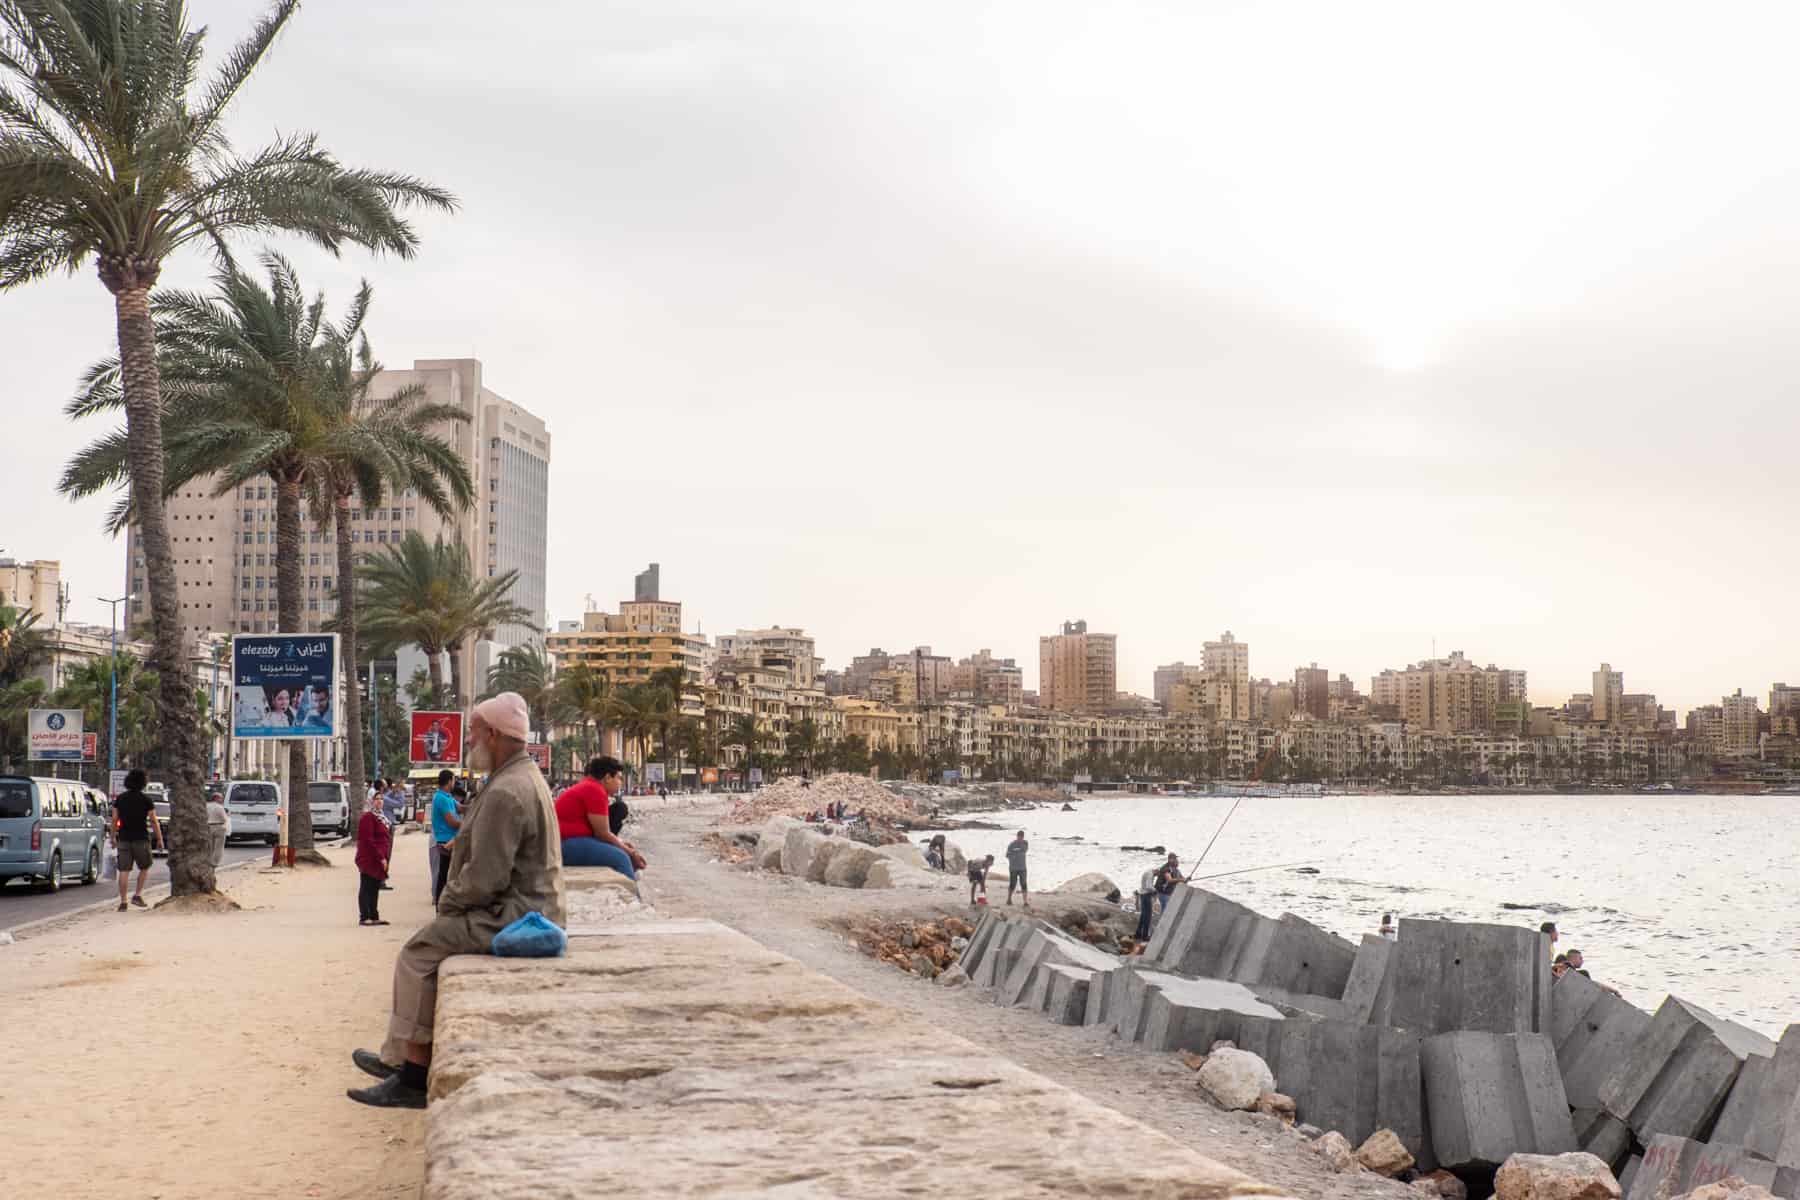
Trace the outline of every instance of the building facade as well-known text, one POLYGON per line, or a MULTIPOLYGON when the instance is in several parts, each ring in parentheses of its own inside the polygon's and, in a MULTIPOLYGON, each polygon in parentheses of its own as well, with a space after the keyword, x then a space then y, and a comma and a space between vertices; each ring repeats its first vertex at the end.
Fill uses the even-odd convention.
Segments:
POLYGON ((1112 708, 1117 691, 1117 635, 1089 632, 1085 620, 1064 623, 1061 633, 1040 638, 1040 693, 1042 706, 1050 710, 1076 713, 1100 713, 1112 708))

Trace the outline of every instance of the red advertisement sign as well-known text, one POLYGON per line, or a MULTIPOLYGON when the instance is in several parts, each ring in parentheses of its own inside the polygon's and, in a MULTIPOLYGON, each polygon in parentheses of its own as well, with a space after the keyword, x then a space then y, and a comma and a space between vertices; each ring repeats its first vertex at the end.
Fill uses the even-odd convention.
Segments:
POLYGON ((526 746, 527 752, 542 772, 547 774, 550 769, 551 747, 546 743, 533 743, 526 746))
POLYGON ((411 761, 414 766, 452 766, 460 763, 462 755, 463 729, 463 715, 459 712, 412 712, 411 717, 411 761))
POLYGON ((84 733, 82 745, 82 760, 86 762, 93 762, 97 760, 97 733, 84 733))

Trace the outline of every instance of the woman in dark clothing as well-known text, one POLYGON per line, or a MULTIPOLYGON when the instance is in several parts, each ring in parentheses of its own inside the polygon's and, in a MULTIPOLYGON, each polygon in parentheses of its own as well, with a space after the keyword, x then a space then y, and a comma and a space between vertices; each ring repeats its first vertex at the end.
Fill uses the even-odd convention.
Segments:
POLYGON ((380 919, 378 911, 379 893, 387 877, 392 841, 391 829, 378 810, 379 799, 366 804, 358 826, 356 861, 360 874, 359 909, 359 925, 388 925, 387 921, 380 919))

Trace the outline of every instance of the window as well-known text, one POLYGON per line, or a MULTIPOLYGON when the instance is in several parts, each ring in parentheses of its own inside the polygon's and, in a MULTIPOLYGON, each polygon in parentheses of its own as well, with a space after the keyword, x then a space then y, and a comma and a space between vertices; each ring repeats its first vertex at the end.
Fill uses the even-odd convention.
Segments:
POLYGON ((252 555, 245 553, 242 559, 242 566, 247 568, 252 565, 252 555))
POLYGON ((253 522, 255 518, 254 510, 250 509, 244 509, 244 520, 247 522, 253 522))
POLYGON ((312 553, 309 557, 309 566, 315 566, 319 565, 320 559, 320 555, 317 553, 312 553))
POLYGON ((241 598, 240 607, 240 611, 249 613, 252 609, 252 601, 250 597, 246 596, 241 598))
POLYGON ((260 576, 256 577, 254 586, 256 591, 262 591, 266 589, 266 577, 260 576))
POLYGON ((381 530, 377 531, 377 541, 385 544, 388 540, 388 532, 385 528, 381 530))
POLYGON ((265 611, 265 601, 258 599, 255 602, 255 611, 260 613, 265 611))
POLYGON ((256 534, 256 540, 257 544, 266 544, 268 539, 266 531, 258 531, 256 534))
POLYGON ((397 522, 401 520, 401 509, 397 507, 390 509, 390 520, 397 522))

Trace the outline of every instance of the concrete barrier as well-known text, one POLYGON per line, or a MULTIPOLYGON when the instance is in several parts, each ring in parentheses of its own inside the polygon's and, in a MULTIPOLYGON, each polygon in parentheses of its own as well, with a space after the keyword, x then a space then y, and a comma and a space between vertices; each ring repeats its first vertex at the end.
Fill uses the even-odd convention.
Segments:
POLYGON ((1800 1023, 1786 1027, 1773 1058, 1754 1053, 1746 1058, 1709 1139, 1713 1141, 1743 1145, 1752 1152, 1784 1166, 1800 1168, 1800 1023))
POLYGON ((1378 1006, 1371 1020, 1429 1035, 1459 1031, 1505 1034, 1546 1032, 1550 1022, 1550 959, 1548 936, 1517 926, 1410 919, 1401 919, 1393 959, 1394 979, 1386 1011, 1378 1006))
POLYGON ((1601 1109, 1600 1090, 1606 1080, 1628 1060, 1651 1023, 1651 1015, 1610 993, 1577 971, 1569 971, 1551 987, 1551 1034, 1569 1103, 1577 1109, 1601 1109))
POLYGON ((1325 1129, 1336 1129, 1357 1145, 1382 1128, 1392 1129, 1423 1171, 1434 1169, 1437 1162, 1423 1103, 1421 1037, 1404 1031, 1346 1021, 1297 1019, 1270 1021, 1253 1016, 1236 1019, 1233 1041, 1264 1058, 1276 1076, 1278 1090, 1295 1100, 1300 1120, 1325 1129))
POLYGON ((1768 1189, 1772 1194, 1792 1200, 1800 1196, 1800 1170, 1781 1166, 1753 1154, 1743 1146, 1720 1143, 1706 1144, 1672 1135, 1658 1134, 1648 1139, 1641 1162, 1631 1176, 1624 1200, 1661 1200, 1685 1194, 1695 1188, 1735 1176, 1768 1189))
POLYGON ((1426 1037, 1421 1044, 1422 1072, 1429 1129, 1438 1163, 1452 1170, 1497 1169, 1511 1153, 1560 1154, 1577 1150, 1570 1111, 1556 1064, 1554 1047, 1546 1034, 1458 1032, 1426 1037))
POLYGON ((1334 1000, 1341 997, 1356 955, 1351 943, 1291 913, 1275 921, 1214 893, 1184 885, 1178 888, 1161 930, 1154 934, 1145 958, 1150 963, 1181 974, 1320 995, 1334 1000))
MULTIPOLYGON (((1135 1022, 1136 1035, 1132 1038, 1151 1050, 1208 1052, 1215 1040, 1237 1040, 1241 1016, 1278 1023, 1284 1019, 1281 1011, 1258 1000, 1252 991, 1237 983, 1215 980, 1192 980, 1164 973, 1146 971, 1137 973, 1143 990, 1128 993, 1134 997, 1141 995, 1142 1008, 1135 1022)), ((1120 1025, 1132 1020, 1128 1014, 1120 1025)))
POLYGON ((1044 1010, 1052 1022, 1061 1025, 1080 1025, 1084 1023, 1090 985, 1097 972, 1063 964, 1050 964, 1044 968, 1045 988, 1044 1010))
POLYGON ((1190 1196, 1224 1200, 1281 1193, 923 1020, 879 1004, 711 922, 656 922, 572 940, 567 958, 452 957, 441 969, 430 1107, 425 1114, 425 1200, 568 1200, 599 1195, 891 1196, 907 1181, 935 1179, 949 1163, 981 1163, 982 1178, 1011 1197, 1040 1200, 1069 1195, 1190 1196), (604 1128, 606 1136, 571 1135, 604 1128))
POLYGON ((1085 1010, 1082 1023, 1087 1026, 1113 1027, 1119 999, 1122 992, 1124 979, 1130 968, 1122 964, 1109 971, 1097 973, 1090 979, 1085 1010))
POLYGON ((1637 1138, 1646 1144, 1657 1133, 1696 1139, 1707 1136, 1745 1059, 1751 1054, 1774 1055, 1774 1042, 1759 1034, 1672 996, 1659 1007, 1649 1027, 1635 1043, 1632 1054, 1602 1085, 1599 1098, 1604 1109, 1630 1126, 1637 1138))
POLYGON ((1629 1127, 1616 1118, 1600 1109, 1592 1107, 1576 1107, 1571 1114, 1577 1142, 1579 1149, 1605 1161, 1616 1177, 1629 1156, 1633 1141, 1629 1127))
POLYGON ((1380 1024, 1387 1022, 1391 1007, 1395 961, 1392 955, 1398 943, 1376 935, 1365 934, 1357 950, 1342 996, 1347 1019, 1380 1024))

